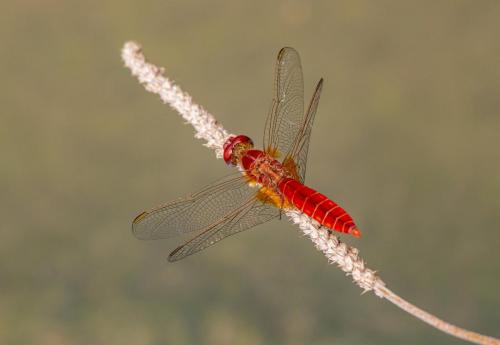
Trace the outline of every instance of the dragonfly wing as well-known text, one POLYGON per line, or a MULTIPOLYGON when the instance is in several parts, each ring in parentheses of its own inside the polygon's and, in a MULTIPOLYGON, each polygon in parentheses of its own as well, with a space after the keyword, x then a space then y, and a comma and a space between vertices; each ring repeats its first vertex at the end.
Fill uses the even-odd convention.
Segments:
POLYGON ((180 260, 188 256, 198 252, 214 244, 227 237, 253 227, 257 225, 268 221, 279 216, 280 210, 270 204, 268 204, 254 198, 251 198, 237 209, 227 215, 217 223, 209 227, 197 236, 174 250, 169 256, 168 260, 172 262, 180 260))
POLYGON ((279 154, 286 156, 290 151, 304 121, 304 104, 303 77, 301 63, 298 52, 292 48, 286 47, 281 49, 278 55, 275 68, 274 95, 270 111, 266 121, 264 137, 264 149, 271 153, 277 150, 279 154))
POLYGON ((142 213, 133 220, 132 227, 133 233, 137 238, 150 240, 155 239, 167 238, 207 228, 214 224, 241 207, 251 198, 255 197, 258 190, 257 188, 252 188, 248 183, 247 178, 238 172, 221 179, 213 183, 196 193, 153 209, 142 213))
POLYGON ((297 173, 301 182, 305 181, 306 166, 308 154, 308 150, 314 119, 318 106, 323 84, 323 79, 320 79, 317 85, 309 106, 303 123, 298 133, 292 146, 291 150, 285 160, 289 157, 293 159, 297 168, 297 173))

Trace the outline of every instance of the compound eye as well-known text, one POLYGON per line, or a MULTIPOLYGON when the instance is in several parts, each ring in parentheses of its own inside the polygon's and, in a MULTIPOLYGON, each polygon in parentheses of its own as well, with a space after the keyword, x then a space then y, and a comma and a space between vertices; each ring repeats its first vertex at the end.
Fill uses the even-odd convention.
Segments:
POLYGON ((227 165, 233 167, 237 165, 236 159, 235 158, 232 152, 232 149, 228 160, 225 160, 227 165))
POLYGON ((251 139, 244 135, 239 135, 237 136, 231 137, 227 139, 223 146, 224 150, 223 156, 226 163, 232 166, 236 165, 236 161, 237 157, 234 157, 235 149, 239 151, 237 147, 242 144, 250 148, 253 147, 253 143, 251 139))

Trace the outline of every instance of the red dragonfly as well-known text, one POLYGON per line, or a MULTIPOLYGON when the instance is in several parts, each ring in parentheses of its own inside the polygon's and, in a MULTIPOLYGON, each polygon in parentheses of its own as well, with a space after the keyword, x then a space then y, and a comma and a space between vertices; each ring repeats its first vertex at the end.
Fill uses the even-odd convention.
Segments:
POLYGON ((304 185, 309 141, 323 83, 323 78, 318 82, 314 94, 305 113, 302 69, 299 55, 293 48, 285 47, 278 54, 275 70, 274 97, 266 123, 263 144, 264 150, 254 149, 252 140, 245 135, 231 136, 225 141, 223 156, 227 164, 238 168, 237 172, 213 183, 198 192, 181 199, 140 214, 133 220, 133 234, 140 239, 161 239, 197 231, 200 233, 174 250, 168 257, 169 262, 177 261, 202 250, 227 237, 278 217, 283 209, 296 209, 318 222, 326 228, 359 237, 361 233, 348 213, 337 204, 322 194, 304 185))

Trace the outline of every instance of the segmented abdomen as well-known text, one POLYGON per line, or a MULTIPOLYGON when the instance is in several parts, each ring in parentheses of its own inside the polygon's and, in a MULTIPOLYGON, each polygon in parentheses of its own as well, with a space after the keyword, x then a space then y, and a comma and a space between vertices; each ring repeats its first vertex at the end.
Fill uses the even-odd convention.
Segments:
POLYGON ((359 237, 360 233, 353 220, 344 209, 324 195, 304 185, 295 179, 289 178, 283 178, 280 182, 278 187, 289 202, 302 212, 314 219, 327 228, 359 237))

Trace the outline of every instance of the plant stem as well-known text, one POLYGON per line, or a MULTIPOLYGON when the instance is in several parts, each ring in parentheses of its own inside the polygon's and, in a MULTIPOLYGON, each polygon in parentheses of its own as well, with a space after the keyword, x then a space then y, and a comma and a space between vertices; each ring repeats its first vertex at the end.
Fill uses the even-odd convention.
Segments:
MULTIPOLYGON (((363 260, 359 256, 358 250, 343 243, 339 238, 320 226, 318 222, 295 210, 286 210, 287 215, 315 245, 318 250, 322 251, 329 261, 335 264, 349 276, 364 292, 371 291, 376 295, 389 301, 408 313, 436 328, 455 337, 477 344, 492 345, 500 345, 500 340, 464 329, 446 322, 408 302, 391 291, 374 271, 366 267, 363 260)), ((215 119, 212 115, 200 106, 193 102, 192 98, 171 81, 163 75, 164 69, 147 62, 138 43, 130 41, 125 44, 122 50, 122 58, 126 66, 139 81, 148 91, 159 95, 163 102, 169 105, 195 128, 195 137, 206 140, 205 146, 215 150, 217 158, 222 158, 223 144, 230 135, 215 119)))

